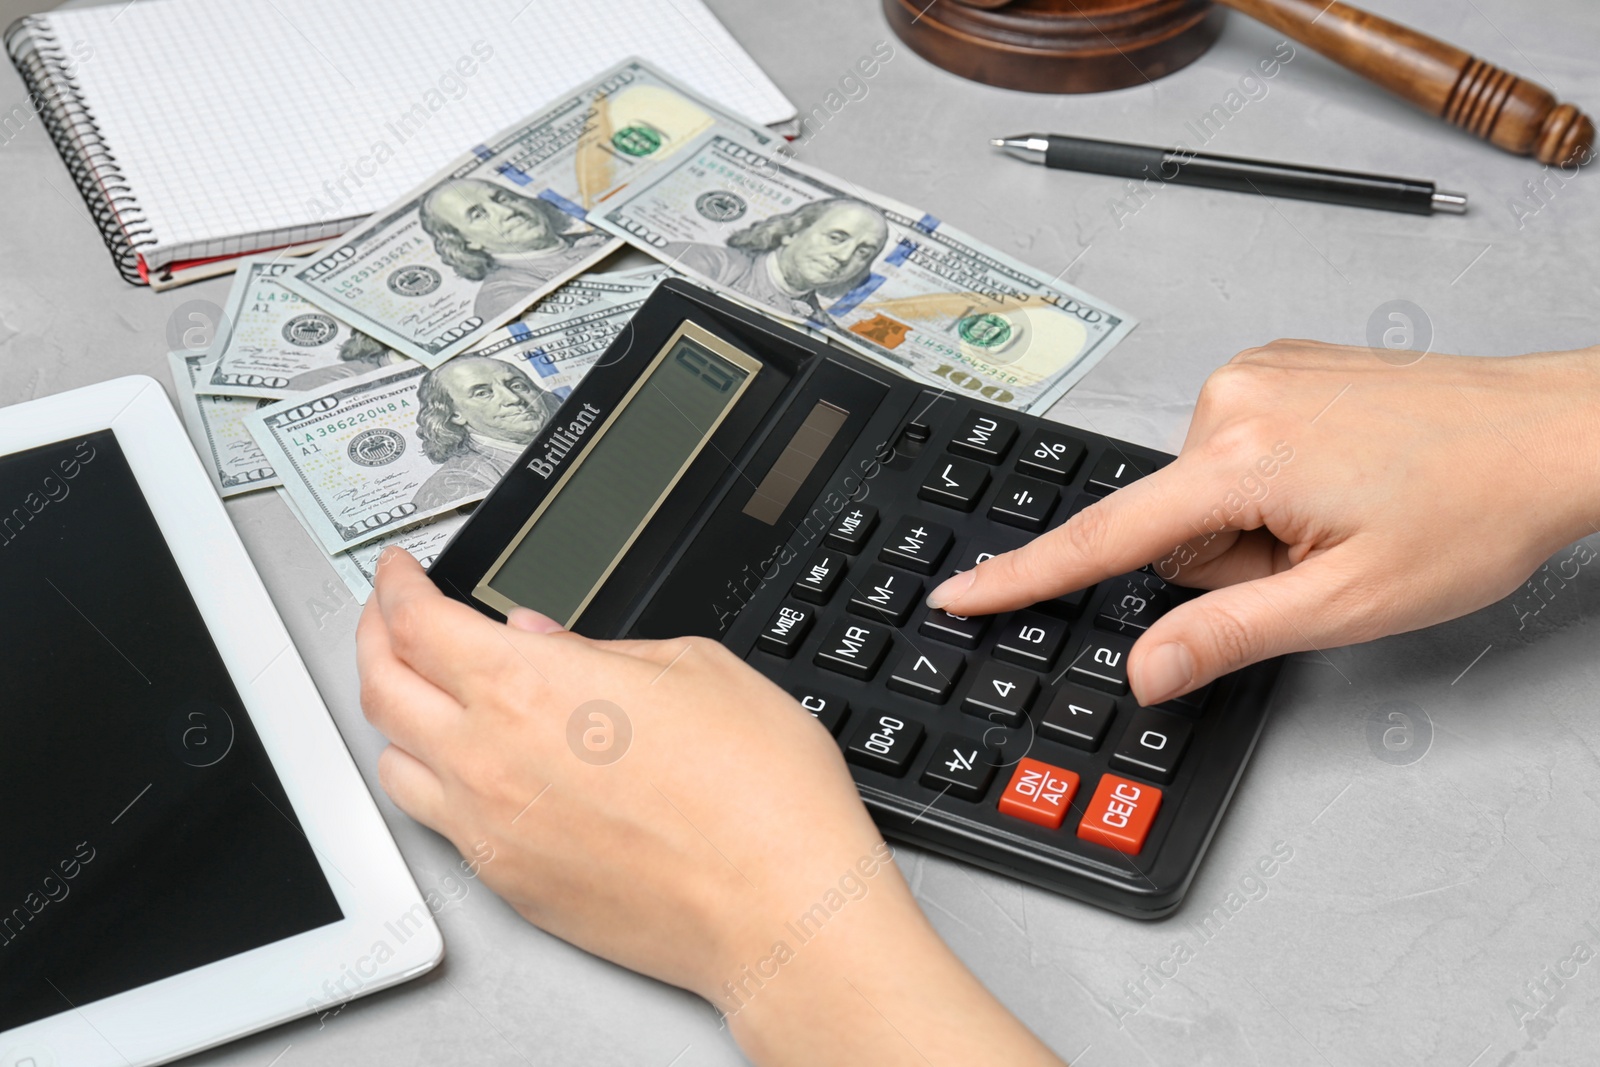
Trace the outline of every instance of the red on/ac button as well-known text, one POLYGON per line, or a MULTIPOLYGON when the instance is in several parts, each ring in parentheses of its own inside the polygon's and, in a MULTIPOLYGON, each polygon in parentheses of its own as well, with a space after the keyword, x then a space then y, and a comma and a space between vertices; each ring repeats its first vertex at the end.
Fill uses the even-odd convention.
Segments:
POLYGON ((1106 774, 1101 779, 1077 831, 1079 837, 1130 855, 1137 854, 1142 848, 1152 823, 1160 807, 1163 793, 1152 786, 1131 781, 1114 775, 1106 774))
POLYGON ((1001 813, 1051 829, 1060 827, 1080 781, 1076 773, 1030 758, 1023 758, 997 803, 1001 813))

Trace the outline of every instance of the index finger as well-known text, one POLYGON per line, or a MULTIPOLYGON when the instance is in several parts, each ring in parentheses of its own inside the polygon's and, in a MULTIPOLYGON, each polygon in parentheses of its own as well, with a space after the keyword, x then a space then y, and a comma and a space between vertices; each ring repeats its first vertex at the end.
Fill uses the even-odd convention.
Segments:
POLYGON ((989 558, 968 571, 952 576, 928 594, 927 605, 961 615, 985 615, 1023 607, 1092 585, 1111 576, 1127 573, 1169 555, 1188 540, 1213 532, 1211 526, 1199 527, 1196 519, 1211 498, 1212 477, 1208 466, 1190 453, 1080 511, 1061 526, 1043 534, 1021 548, 989 558))

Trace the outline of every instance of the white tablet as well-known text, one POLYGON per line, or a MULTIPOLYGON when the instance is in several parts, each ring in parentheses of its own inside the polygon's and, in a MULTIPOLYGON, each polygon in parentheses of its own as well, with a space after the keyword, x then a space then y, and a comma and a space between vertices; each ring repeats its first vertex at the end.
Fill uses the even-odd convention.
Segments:
POLYGON ((404 980, 432 968, 443 955, 440 934, 160 385, 147 377, 128 377, 0 410, 0 1066, 123 1067, 161 1063, 404 980))

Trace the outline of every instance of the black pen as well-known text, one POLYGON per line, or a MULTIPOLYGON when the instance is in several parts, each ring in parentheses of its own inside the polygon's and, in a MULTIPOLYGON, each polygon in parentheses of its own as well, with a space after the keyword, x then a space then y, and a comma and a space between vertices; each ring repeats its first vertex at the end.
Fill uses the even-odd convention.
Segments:
POLYGON ((1433 182, 1325 168, 1270 162, 1059 135, 1029 134, 991 140, 991 144, 1020 159, 1050 167, 1145 181, 1190 185, 1416 214, 1466 213, 1467 195, 1437 190, 1433 182))

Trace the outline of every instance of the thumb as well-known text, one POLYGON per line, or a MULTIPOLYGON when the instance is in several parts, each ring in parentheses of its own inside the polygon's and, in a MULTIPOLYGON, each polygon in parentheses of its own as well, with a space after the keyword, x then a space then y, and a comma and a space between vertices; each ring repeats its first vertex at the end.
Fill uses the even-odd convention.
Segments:
POLYGON ((1225 674, 1275 656, 1347 643, 1346 624, 1356 621, 1341 601, 1348 586, 1328 552, 1273 575, 1224 587, 1178 605, 1155 622, 1137 642, 1129 658, 1130 683, 1141 705, 1153 706, 1194 690, 1225 674))
POLYGON ((510 628, 532 633, 543 634, 560 632, 565 629, 554 620, 534 610, 519 606, 511 609, 507 616, 506 622, 510 628))

